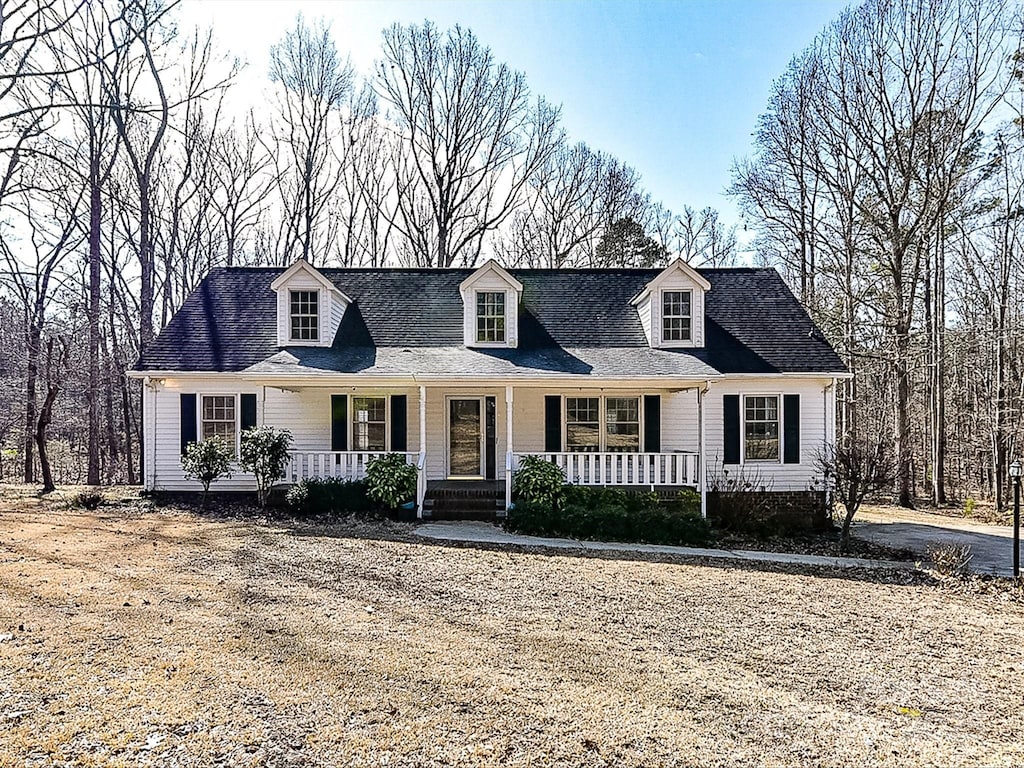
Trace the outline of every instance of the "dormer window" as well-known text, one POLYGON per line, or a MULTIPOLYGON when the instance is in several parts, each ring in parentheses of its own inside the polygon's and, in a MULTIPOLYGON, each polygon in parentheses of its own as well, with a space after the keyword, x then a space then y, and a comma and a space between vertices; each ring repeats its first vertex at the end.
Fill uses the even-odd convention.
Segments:
POLYGON ((476 342, 481 343, 505 343, 505 292, 477 292, 477 299, 476 342))
POLYGON ((463 336, 465 346, 469 348, 515 348, 518 344, 518 310, 523 288, 521 283, 493 260, 489 260, 460 283, 459 288, 463 304, 463 336))
POLYGON ((667 290, 662 292, 662 341, 667 342, 686 342, 692 339, 691 291, 683 291, 667 290))
POLYGON ((292 290, 290 294, 290 340, 295 341, 316 341, 319 337, 318 291, 292 290))
POLYGON ((635 307, 646 338, 653 348, 699 348, 705 346, 705 298, 712 284, 701 274, 684 261, 678 259, 656 275, 631 301, 635 307))

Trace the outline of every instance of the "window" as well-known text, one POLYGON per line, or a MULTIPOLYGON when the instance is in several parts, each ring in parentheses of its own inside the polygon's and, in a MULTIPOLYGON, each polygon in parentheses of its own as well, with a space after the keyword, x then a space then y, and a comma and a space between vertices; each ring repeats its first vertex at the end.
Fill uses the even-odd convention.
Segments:
POLYGON ((744 459, 749 460, 779 460, 779 396, 746 396, 744 402, 744 459))
POLYGON ((565 399, 566 415, 566 446, 568 451, 577 452, 597 452, 601 450, 600 439, 601 435, 600 418, 600 398, 590 398, 569 397, 565 399))
POLYGON ((662 296, 662 342, 691 341, 691 291, 663 291, 662 296))
POLYGON ((290 339, 294 341, 314 341, 318 339, 319 314, 318 309, 318 291, 290 291, 290 339))
POLYGON ((477 321, 476 342, 481 343, 505 343, 505 292, 477 292, 477 321))
POLYGON ((640 431, 639 398, 631 398, 611 397, 606 399, 606 450, 610 452, 634 452, 639 451, 640 431))
POLYGON ((640 450, 640 401, 638 397, 625 397, 589 398, 567 397, 565 401, 566 449, 571 452, 636 452, 640 450), (602 399, 604 407, 602 412, 602 399))
POLYGON ((382 397, 359 397, 353 396, 351 400, 352 420, 352 449, 358 451, 386 451, 386 399, 382 397))
POLYGON ((231 395, 224 396, 220 395, 212 396, 205 395, 202 397, 201 424, 200 437, 204 440, 216 437, 224 439, 234 454, 236 443, 236 418, 235 397, 231 395))

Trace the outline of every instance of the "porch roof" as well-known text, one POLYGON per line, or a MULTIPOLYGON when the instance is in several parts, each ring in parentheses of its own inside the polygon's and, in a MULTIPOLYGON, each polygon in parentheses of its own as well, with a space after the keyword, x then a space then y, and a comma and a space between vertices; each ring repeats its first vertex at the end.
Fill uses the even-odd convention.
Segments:
POLYGON ((329 348, 291 348, 277 353, 245 369, 244 373, 271 376, 293 374, 330 376, 339 373, 355 373, 378 376, 423 375, 507 376, 511 378, 529 376, 592 376, 602 378, 628 378, 634 376, 660 376, 691 379, 718 377, 718 372, 689 351, 631 347, 511 349, 471 349, 463 347, 335 347, 329 348))

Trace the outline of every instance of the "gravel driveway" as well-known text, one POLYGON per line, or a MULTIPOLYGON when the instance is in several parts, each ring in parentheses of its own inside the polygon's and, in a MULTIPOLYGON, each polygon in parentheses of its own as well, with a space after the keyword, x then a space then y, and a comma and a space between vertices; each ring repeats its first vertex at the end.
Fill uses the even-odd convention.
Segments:
POLYGON ((924 555, 931 544, 968 544, 974 555, 971 565, 972 572, 1008 576, 1012 575, 1013 527, 981 524, 944 516, 892 507, 894 508, 878 508, 860 513, 852 528, 853 535, 876 543, 898 548, 906 548, 924 555))

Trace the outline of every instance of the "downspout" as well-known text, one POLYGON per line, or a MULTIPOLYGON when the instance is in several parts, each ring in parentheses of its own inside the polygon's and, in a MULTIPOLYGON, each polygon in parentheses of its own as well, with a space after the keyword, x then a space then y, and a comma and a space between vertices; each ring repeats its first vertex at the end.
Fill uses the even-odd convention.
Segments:
POLYGON ((707 497, 705 461, 706 441, 705 436, 704 397, 710 386, 710 381, 705 381, 703 387, 697 387, 697 396, 699 431, 699 443, 697 463, 698 481, 698 488, 700 495, 700 506, 702 519, 707 519, 707 497))

